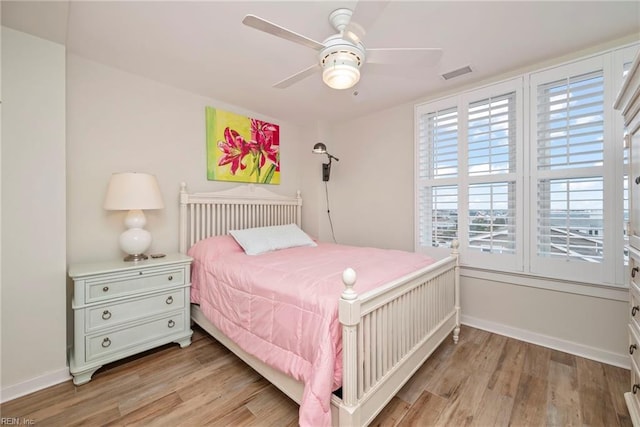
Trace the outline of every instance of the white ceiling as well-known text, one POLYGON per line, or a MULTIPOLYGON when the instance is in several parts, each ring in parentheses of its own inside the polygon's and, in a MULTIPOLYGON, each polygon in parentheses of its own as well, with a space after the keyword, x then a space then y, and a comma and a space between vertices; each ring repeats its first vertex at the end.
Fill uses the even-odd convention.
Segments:
POLYGON ((398 70, 395 76, 380 75, 364 64, 356 98, 352 90, 338 91, 325 87, 318 73, 286 89, 271 88, 273 84, 315 63, 316 51, 244 26, 241 22, 246 13, 254 14, 321 42, 334 31, 328 20, 329 13, 339 7, 354 7, 357 1, 138 1, 98 1, 42 2, 2 0, 2 25, 65 44, 68 51, 86 58, 205 96, 280 119, 295 122, 326 121, 348 119, 434 94, 452 87, 466 84, 623 37, 640 37, 640 1, 508 1, 392 1, 369 31, 364 41, 367 47, 440 47, 445 51, 437 66, 420 70, 398 70), (445 83, 440 74, 469 64, 475 71, 471 74, 445 83))

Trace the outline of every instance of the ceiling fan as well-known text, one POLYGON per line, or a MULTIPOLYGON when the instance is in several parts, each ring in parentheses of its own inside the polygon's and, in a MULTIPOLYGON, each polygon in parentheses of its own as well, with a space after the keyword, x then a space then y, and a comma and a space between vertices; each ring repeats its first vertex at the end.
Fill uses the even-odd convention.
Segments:
POLYGON ((320 71, 325 84, 334 89, 347 89, 353 87, 360 80, 360 70, 364 64, 391 65, 389 71, 399 71, 398 67, 404 67, 432 65, 440 59, 443 50, 435 48, 366 48, 362 41, 366 34, 366 30, 377 18, 390 1, 362 1, 352 10, 345 8, 336 9, 329 16, 329 21, 338 32, 319 42, 259 17, 251 14, 245 16, 242 22, 247 26, 308 47, 318 52, 317 63, 292 75, 273 85, 277 88, 286 88, 320 71))

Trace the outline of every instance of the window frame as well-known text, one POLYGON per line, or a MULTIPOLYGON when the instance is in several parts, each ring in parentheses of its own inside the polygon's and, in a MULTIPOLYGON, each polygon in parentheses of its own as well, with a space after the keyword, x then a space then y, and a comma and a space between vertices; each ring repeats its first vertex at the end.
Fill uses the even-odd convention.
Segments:
POLYGON ((523 128, 521 121, 524 105, 522 77, 516 78, 451 97, 445 98, 426 105, 417 105, 415 109, 415 130, 416 134, 415 155, 416 174, 415 181, 415 193, 416 197, 415 210, 415 250, 439 257, 447 248, 420 246, 421 208, 419 204, 420 193, 424 188, 457 186, 458 225, 457 236, 461 251, 461 263, 467 265, 480 264, 487 268, 505 269, 509 271, 522 271, 522 241, 517 237, 522 235, 523 219, 519 216, 522 211, 522 197, 518 196, 523 186, 522 177, 517 175, 517 170, 522 167, 522 156, 517 154, 523 150, 523 128), (490 98, 502 96, 511 92, 515 93, 514 133, 516 155, 515 164, 516 172, 508 173, 488 174, 468 176, 468 144, 460 141, 467 141, 468 117, 469 105, 490 98), (469 249, 469 185, 491 183, 500 183, 505 181, 514 182, 515 187, 516 225, 514 254, 487 253, 469 249), (422 178, 419 174, 421 145, 419 139, 422 116, 438 111, 445 111, 453 108, 457 109, 458 125, 458 172, 455 176, 422 178))
MULTIPOLYGON (((517 284, 529 276, 533 283, 543 283, 542 287, 593 295, 598 290, 605 294, 608 287, 613 290, 626 287, 626 269, 623 249, 624 235, 621 231, 627 227, 623 216, 624 192, 624 177, 628 172, 624 162, 624 151, 620 149, 624 129, 621 115, 613 109, 613 102, 623 80, 622 74, 624 63, 632 60, 640 47, 640 43, 635 42, 581 58, 524 73, 512 79, 475 88, 442 98, 414 105, 415 133, 415 161, 418 168, 419 126, 420 116, 426 112, 457 106, 459 121, 458 125, 459 169, 458 177, 437 181, 437 185, 458 186, 458 238, 461 249, 460 262, 465 271, 496 275, 496 281, 501 273, 523 278, 513 281, 517 284), (604 260, 594 268, 582 269, 583 263, 570 262, 550 263, 548 258, 537 259, 537 171, 532 156, 536 155, 537 146, 535 117, 537 92, 536 82, 553 82, 552 78, 542 79, 555 74, 563 78, 592 71, 587 68, 596 64, 603 70, 604 82, 604 127, 603 196, 604 260), (470 251, 468 247, 468 186, 476 181, 467 174, 467 146, 465 134, 467 130, 467 111, 469 103, 482 99, 481 95, 499 96, 503 85, 520 79, 519 100, 522 104, 517 113, 520 121, 517 127, 519 134, 517 145, 516 220, 516 260, 508 260, 506 255, 470 251), (606 208, 613 205, 616 209, 606 208)), ((416 168, 414 186, 415 250, 437 256, 447 254, 449 249, 420 246, 418 223, 420 219, 419 192, 426 183, 419 178, 416 168)), ((500 181, 500 173, 489 178, 500 181)))
POLYGON ((521 170, 523 166, 522 162, 523 138, 523 126, 522 122, 524 105, 522 77, 519 77, 463 93, 460 98, 462 111, 464 111, 464 122, 459 131, 463 132, 459 137, 459 141, 466 141, 461 144, 461 155, 464 160, 461 182, 464 186, 462 191, 465 214, 463 219, 459 219, 459 230, 461 254, 461 262, 466 265, 480 265, 484 268, 508 271, 523 271, 522 240, 523 221, 522 216, 523 208, 522 204, 523 200, 522 196, 523 182, 521 170), (504 95, 515 91, 515 129, 514 142, 516 154, 515 165, 515 172, 508 173, 477 175, 471 176, 468 172, 468 116, 469 106, 477 101, 504 95), (515 241, 514 254, 487 253, 474 250, 469 248, 469 189, 471 185, 490 183, 501 183, 504 182, 513 182, 515 186, 515 241))
POLYGON ((615 264, 616 254, 608 248, 613 248, 613 235, 615 216, 610 210, 604 207, 613 205, 610 182, 615 171, 612 171, 613 162, 606 146, 611 145, 613 124, 611 118, 613 101, 611 85, 608 81, 611 75, 603 54, 556 67, 532 73, 528 77, 530 92, 529 140, 530 178, 528 197, 531 219, 528 224, 530 228, 529 232, 530 274, 583 282, 600 283, 613 283, 613 279, 607 276, 615 264), (537 164, 538 154, 538 113, 538 87, 555 81, 600 71, 602 71, 603 85, 603 157, 602 166, 538 170, 537 164), (603 223, 604 235, 602 242, 603 246, 603 257, 600 263, 592 263, 559 259, 538 255, 538 226, 539 212, 537 208, 539 181, 543 179, 554 180, 603 177, 603 223))

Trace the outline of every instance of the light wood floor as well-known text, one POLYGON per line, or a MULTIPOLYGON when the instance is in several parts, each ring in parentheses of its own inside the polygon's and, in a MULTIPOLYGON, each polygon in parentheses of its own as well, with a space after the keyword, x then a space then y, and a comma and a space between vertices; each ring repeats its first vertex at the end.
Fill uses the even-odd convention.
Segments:
MULTIPOLYGON (((623 395, 629 381, 629 371, 464 326, 457 346, 448 338, 375 420, 373 425, 388 426, 468 425, 473 426, 560 426, 579 425, 602 426, 631 426, 623 395)), ((0 407, 2 417, 19 417, 43 426, 101 425, 216 426, 296 426, 298 406, 218 343, 196 327, 193 344, 182 350, 176 345, 165 346, 130 359, 112 364, 98 371, 87 385, 75 387, 70 381, 6 403, 0 407)))

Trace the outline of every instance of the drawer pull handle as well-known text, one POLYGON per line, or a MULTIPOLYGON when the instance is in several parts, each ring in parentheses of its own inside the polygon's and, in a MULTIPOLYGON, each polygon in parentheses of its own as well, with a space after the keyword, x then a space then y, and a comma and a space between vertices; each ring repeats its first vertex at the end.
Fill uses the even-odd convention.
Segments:
POLYGON ((166 304, 169 305, 173 303, 173 299, 172 296, 169 296, 166 300, 166 304))
POLYGON ((168 275, 168 280, 171 281, 173 280, 173 276, 171 274, 169 277, 168 275))
POLYGON ((112 315, 110 311, 108 310, 104 310, 102 314, 102 319, 106 320, 110 319, 112 315))
POLYGON ((175 322, 173 320, 169 320, 168 322, 168 326, 169 328, 173 328, 175 326, 175 322))
POLYGON ((640 270, 640 268, 638 267, 634 267, 633 269, 632 267, 631 274, 632 278, 635 278, 635 276, 640 270))
POLYGON ((102 288, 103 292, 107 292, 109 291, 109 287, 107 286, 105 286, 102 288))
POLYGON ((111 344, 111 342, 109 338, 107 336, 105 339, 104 337, 102 344, 101 344, 103 348, 106 348, 110 346, 111 344))
POLYGON ((631 313, 632 317, 633 317, 637 314, 640 309, 640 306, 637 305, 633 307, 631 313))
POLYGON ((629 353, 632 355, 637 348, 637 345, 633 344, 631 345, 630 345, 629 349, 629 353))
POLYGON ((638 384, 634 384, 632 390, 633 394, 636 394, 639 389, 640 389, 640 385, 638 384))
POLYGON ((640 184, 640 176, 639 176, 635 178, 635 182, 636 184, 640 184))

